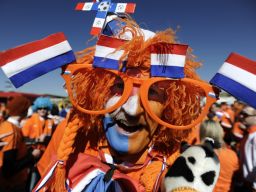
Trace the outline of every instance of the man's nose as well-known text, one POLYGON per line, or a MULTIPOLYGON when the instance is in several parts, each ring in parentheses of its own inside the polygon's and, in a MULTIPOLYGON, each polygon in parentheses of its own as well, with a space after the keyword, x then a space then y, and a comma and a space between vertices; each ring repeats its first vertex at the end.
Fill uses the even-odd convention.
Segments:
POLYGON ((135 116, 142 112, 143 110, 142 106, 141 105, 139 93, 139 87, 133 87, 133 88, 130 95, 128 99, 124 105, 123 104, 122 108, 127 114, 131 116, 135 116))

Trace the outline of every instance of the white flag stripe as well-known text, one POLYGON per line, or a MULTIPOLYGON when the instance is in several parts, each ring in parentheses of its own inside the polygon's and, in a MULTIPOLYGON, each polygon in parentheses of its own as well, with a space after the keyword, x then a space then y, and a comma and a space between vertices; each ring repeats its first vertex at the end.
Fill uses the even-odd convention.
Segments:
POLYGON ((106 19, 100 18, 95 18, 93 25, 93 27, 100 28, 102 28, 104 24, 105 20, 106 19))
MULTIPOLYGON (((164 55, 168 55, 168 60, 166 64, 166 66, 171 66, 184 67, 185 63, 185 61, 186 57, 182 55, 170 54, 166 54, 164 55)), ((159 56, 160 55, 153 53, 155 54, 151 54, 151 65, 162 65, 162 63, 160 63, 159 58, 158 60, 159 56)))
POLYGON ((102 170, 98 169, 95 169, 89 173, 77 183, 77 184, 72 190, 72 192, 78 192, 83 191, 84 188, 95 178, 99 175, 101 174, 105 174, 104 173, 102 170))
POLYGON ((128 3, 117 3, 115 11, 116 12, 120 13, 121 12, 125 12, 127 4, 128 3))
POLYGON ((250 89, 256 92, 256 75, 253 74, 247 71, 233 65, 229 63, 225 62, 224 63, 220 69, 219 69, 218 73, 219 73, 233 80, 250 89))
POLYGON ((4 65, 2 68, 8 78, 25 70, 37 64, 57 56, 65 53, 72 50, 72 49, 69 44, 68 41, 64 41, 60 43, 30 54, 15 60, 4 65))
POLYGON ((82 10, 89 11, 90 11, 93 5, 93 3, 91 2, 86 2, 86 4, 85 2, 82 10))
POLYGON ((115 52, 115 50, 117 49, 108 47, 97 45, 96 44, 96 49, 95 56, 98 57, 107 58, 116 60, 120 60, 119 59, 122 55, 124 52, 125 51, 121 50, 115 52))
POLYGON ((39 185, 35 190, 36 191, 38 191, 49 179, 52 175, 58 163, 57 161, 50 170, 43 179, 39 185))

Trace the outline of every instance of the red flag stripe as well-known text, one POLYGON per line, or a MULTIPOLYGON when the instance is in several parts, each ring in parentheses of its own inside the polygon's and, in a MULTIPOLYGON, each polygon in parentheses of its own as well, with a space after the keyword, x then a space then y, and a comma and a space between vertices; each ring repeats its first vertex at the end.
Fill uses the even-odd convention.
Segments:
POLYGON ((127 42, 127 40, 119 39, 103 35, 101 35, 97 43, 97 45, 104 46, 112 48, 117 48, 121 46, 126 42, 127 42))
POLYGON ((35 52, 49 47, 62 42, 66 40, 64 33, 60 32, 60 33, 53 34, 43 39, 39 40, 29 43, 16 47, 0 53, 0 66, 2 66, 8 63, 25 56, 27 55, 35 52))
POLYGON ((134 13, 136 5, 135 3, 127 3, 125 12, 128 13, 134 13))
POLYGON ((101 32, 102 28, 94 27, 92 27, 90 33, 92 35, 97 35, 101 32))
POLYGON ((157 43, 151 46, 151 54, 173 54, 182 55, 186 55, 187 50, 188 46, 188 45, 177 44, 163 43, 157 43))
POLYGON ((227 59, 226 58, 226 62, 231 64, 240 68, 256 75, 256 62, 247 58, 236 53, 231 53, 227 59))
POLYGON ((75 10, 82 10, 84 6, 85 3, 78 3, 76 6, 75 10))

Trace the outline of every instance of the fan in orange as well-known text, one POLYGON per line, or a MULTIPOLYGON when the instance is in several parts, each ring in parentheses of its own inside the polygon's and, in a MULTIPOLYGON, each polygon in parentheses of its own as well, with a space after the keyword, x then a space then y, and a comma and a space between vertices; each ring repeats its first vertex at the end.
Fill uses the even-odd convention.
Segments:
POLYGON ((207 83, 202 81, 194 71, 200 64, 194 60, 191 50, 188 46, 177 43, 174 31, 170 29, 156 33, 142 29, 130 18, 117 18, 106 24, 111 27, 114 22, 123 25, 117 33, 110 36, 103 32, 100 36, 96 46, 88 48, 78 53, 76 62, 63 67, 63 75, 73 108, 68 117, 57 129, 45 153, 39 163, 38 167, 43 179, 36 186, 35 191, 42 189, 84 191, 94 190, 99 191, 109 190, 114 191, 158 191, 161 182, 169 167, 179 155, 179 148, 181 140, 187 140, 192 128, 204 118, 211 104, 215 102, 218 96, 218 91, 207 83))

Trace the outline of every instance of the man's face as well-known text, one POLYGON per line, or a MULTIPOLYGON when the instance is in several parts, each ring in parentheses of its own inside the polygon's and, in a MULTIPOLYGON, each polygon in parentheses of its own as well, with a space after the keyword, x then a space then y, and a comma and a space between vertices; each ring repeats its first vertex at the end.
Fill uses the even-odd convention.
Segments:
POLYGON ((240 113, 239 117, 241 122, 244 126, 246 128, 248 128, 253 125, 256 125, 256 110, 251 107, 245 107, 245 109, 240 113))
MULTIPOLYGON (((104 127, 106 134, 107 139, 109 143, 113 150, 119 153, 124 154, 136 154, 142 151, 150 142, 159 124, 151 119, 151 118, 142 106, 139 94, 140 86, 134 86, 132 92, 127 101, 123 105, 113 112, 105 115, 103 122, 104 122, 104 127)), ((161 116, 163 110, 163 106, 160 101, 152 100, 150 102, 150 106, 158 116, 161 116)), ((106 107, 113 105, 121 97, 117 94, 107 101, 106 107)))
POLYGON ((41 108, 37 108, 37 113, 38 113, 40 117, 46 117, 48 114, 48 109, 44 107, 39 107, 41 108))

